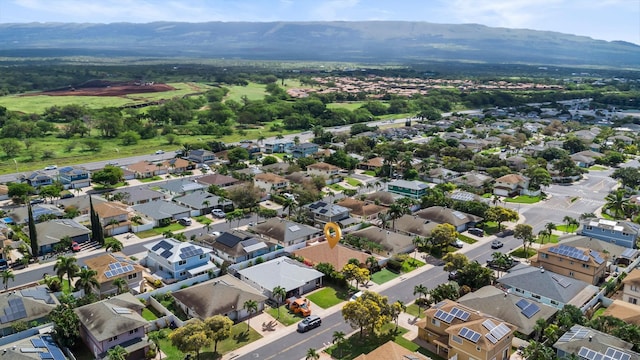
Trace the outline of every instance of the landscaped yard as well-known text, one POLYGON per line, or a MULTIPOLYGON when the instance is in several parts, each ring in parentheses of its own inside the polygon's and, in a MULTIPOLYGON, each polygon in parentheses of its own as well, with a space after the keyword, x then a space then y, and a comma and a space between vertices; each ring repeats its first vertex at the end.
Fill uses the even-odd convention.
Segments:
POLYGON ((152 237, 153 236, 161 235, 166 232, 169 231, 173 232, 181 230, 185 228, 186 227, 178 223, 173 223, 169 225, 164 227, 162 227, 154 228, 150 230, 146 230, 141 232, 136 233, 136 235, 140 238, 152 237))
POLYGON ((371 281, 372 281, 377 284, 380 285, 389 281, 399 276, 399 274, 393 272, 387 269, 382 269, 382 270, 375 273, 371 275, 371 281))
POLYGON ((567 225, 556 225, 556 230, 561 231, 565 233, 571 233, 575 232, 578 228, 580 226, 576 225, 570 225, 568 228, 567 225))
POLYGON ((554 243, 554 244, 559 242, 559 236, 554 234, 553 233, 550 237, 550 238, 545 236, 543 241, 540 236, 536 237, 534 242, 539 244, 548 243, 554 243))
POLYGON ((362 173, 369 176, 375 177, 376 175, 375 171, 371 170, 367 170, 362 173))
POLYGON ((530 258, 530 257, 535 255, 537 252, 535 249, 527 248, 527 254, 524 253, 524 249, 521 247, 509 253, 514 257, 521 258, 530 258))
POLYGON ((462 241, 469 244, 473 244, 477 242, 478 241, 467 236, 462 234, 458 234, 458 238, 462 241))
MULTIPOLYGON (((285 305, 281 305, 279 309, 281 309, 278 316, 278 308, 265 307, 265 310, 268 314, 275 318, 281 323, 286 326, 289 326, 296 323, 303 319, 302 315, 296 314, 291 313, 288 308, 287 309, 285 305)), ((313 308, 312 311, 313 314, 313 308)))
POLYGON ((140 182, 145 183, 161 180, 164 179, 161 177, 156 175, 156 176, 151 177, 147 178, 138 179, 140 182))
POLYGON ((346 179, 345 177, 345 182, 346 182, 350 185, 354 187, 357 187, 362 184, 361 182, 353 178, 351 178, 347 177, 346 179))
POLYGON ((152 311, 145 307, 142 311, 142 314, 141 314, 143 318, 149 321, 152 321, 158 319, 158 318, 152 311))
POLYGON ((534 196, 522 195, 512 198, 506 198, 505 197, 504 202, 512 203, 531 204, 539 202, 541 200, 540 196, 534 196))
POLYGON ((405 312, 408 314, 412 315, 415 317, 422 318, 425 316, 424 313, 425 307, 419 308, 415 303, 413 304, 408 305, 405 312))
POLYGON ((203 215, 202 216, 198 216, 194 218, 196 221, 204 225, 207 225, 212 223, 213 221, 207 217, 203 215))
POLYGON ((594 165, 588 168, 589 171, 600 171, 607 170, 607 167, 606 167, 599 165, 594 165))
POLYGON ((402 272, 407 273, 425 265, 425 263, 419 260, 411 258, 407 258, 402 264, 402 272))
POLYGON ((332 184, 326 186, 328 187, 335 191, 342 191, 346 190, 345 188, 336 183, 332 184))
POLYGON ((347 290, 343 289, 336 289, 328 286, 309 295, 306 297, 316 305, 324 309, 328 308, 348 299, 349 297, 347 290))
POLYGON ((485 232, 487 235, 492 235, 498 232, 498 224, 495 222, 491 221, 487 221, 484 224, 484 226, 482 228, 485 232))

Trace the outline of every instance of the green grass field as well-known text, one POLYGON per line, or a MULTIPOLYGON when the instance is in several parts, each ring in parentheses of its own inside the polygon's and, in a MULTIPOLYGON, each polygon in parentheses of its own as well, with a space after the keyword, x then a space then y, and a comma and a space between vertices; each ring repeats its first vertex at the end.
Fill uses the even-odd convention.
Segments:
POLYGON ((337 289, 330 287, 326 287, 313 293, 306 297, 316 305, 324 309, 325 309, 340 303, 348 299, 349 295, 347 291, 343 289, 337 289))
POLYGON ((420 308, 414 303, 415 304, 410 304, 406 309, 406 313, 418 318, 423 318, 425 317, 424 310, 426 310, 425 307, 420 308))
POLYGON ((184 229, 186 227, 178 223, 173 223, 168 226, 155 228, 151 229, 152 230, 147 230, 136 233, 136 235, 140 238, 152 237, 153 236, 162 235, 164 232, 169 231, 173 232, 184 229))
POLYGON ((361 107, 366 102, 362 101, 356 101, 352 102, 345 102, 333 103, 327 104, 327 108, 332 109, 340 108, 347 109, 352 111, 361 107))
POLYGON ((265 307, 266 312, 285 326, 289 326, 298 322, 303 318, 301 315, 292 313, 287 309, 285 305, 279 306, 279 317, 278 314, 278 308, 265 307))
POLYGON ((398 277, 400 275, 389 270, 387 269, 382 269, 382 270, 371 275, 371 281, 372 281, 377 284, 380 285, 393 279, 398 277))
POLYGON ((250 83, 246 86, 228 86, 227 88, 230 90, 225 99, 229 100, 233 100, 242 103, 242 97, 245 96, 250 100, 262 100, 267 93, 265 90, 265 85, 254 83, 250 83))
POLYGON ((561 231, 567 233, 572 233, 576 231, 578 227, 577 225, 572 225, 568 227, 566 226, 568 225, 556 225, 556 230, 561 231))
POLYGON ((534 196, 522 195, 512 198, 506 198, 505 197, 504 202, 512 203, 531 204, 539 202, 542 199, 538 196, 534 196))

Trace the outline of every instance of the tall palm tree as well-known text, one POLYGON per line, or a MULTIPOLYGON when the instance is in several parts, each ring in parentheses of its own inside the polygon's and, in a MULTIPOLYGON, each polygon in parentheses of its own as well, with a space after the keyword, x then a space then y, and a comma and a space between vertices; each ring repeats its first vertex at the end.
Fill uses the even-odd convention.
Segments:
POLYGON ((57 275, 62 281, 64 275, 66 275, 68 280, 69 288, 71 288, 71 279, 76 275, 79 270, 79 268, 76 262, 76 258, 73 257, 59 256, 57 261, 53 268, 54 272, 55 270, 57 275))
POLYGON ((309 348, 306 355, 305 360, 319 360, 320 356, 315 349, 311 348, 309 348))
POLYGON ((339 353, 338 358, 342 358, 342 343, 345 341, 346 337, 345 333, 341 331, 334 331, 333 335, 332 336, 332 342, 333 344, 337 344, 337 348, 335 349, 339 350, 339 353))
POLYGON ((288 218, 291 218, 291 214, 293 210, 294 211, 297 205, 296 201, 292 199, 288 198, 285 198, 283 204, 283 211, 288 211, 288 218))
POLYGON ((396 203, 392 204, 387 212, 388 215, 392 221, 392 229, 395 230, 395 220, 403 216, 406 212, 405 208, 400 204, 396 203))
POLYGON ((553 233, 552 231, 556 229, 556 225, 554 223, 550 222, 549 222, 545 224, 545 229, 547 232, 550 240, 551 236, 553 233))
POLYGON ((11 270, 5 270, 0 273, 0 277, 2 277, 2 281, 4 286, 5 292, 8 288, 8 286, 9 280, 15 280, 15 276, 11 270))
POLYGON ((541 245, 544 244, 544 238, 547 237, 548 237, 550 241, 550 238, 551 234, 548 230, 544 229, 543 229, 538 232, 538 237, 540 238, 541 244, 541 245))
POLYGON ((249 323, 252 313, 257 312, 258 306, 257 302, 254 300, 248 300, 244 302, 243 307, 249 314, 249 316, 247 320, 247 332, 249 329, 249 323))
POLYGON ((123 293, 128 290, 128 285, 125 279, 121 277, 113 280, 112 284, 117 290, 117 294, 119 294, 123 293))
POLYGON ((98 288, 100 285, 97 279, 97 271, 86 268, 82 268, 78 274, 78 279, 75 285, 76 290, 82 289, 86 295, 91 294, 94 287, 98 288))
POLYGON ((128 353, 122 346, 118 345, 107 351, 107 354, 110 360, 126 360, 128 353))
POLYGON ((106 251, 117 252, 122 251, 123 247, 123 244, 118 239, 111 237, 112 238, 105 239, 105 243, 104 246, 106 251))
POLYGON ((427 287, 422 284, 419 284, 415 286, 414 287, 413 295, 419 294, 420 295, 419 300, 417 303, 419 310, 419 314, 421 311, 421 307, 422 303, 421 299, 424 297, 422 296, 426 297, 428 293, 428 291, 427 287))
POLYGON ((569 223, 569 227, 573 229, 572 233, 573 232, 576 231, 580 224, 578 220, 572 217, 569 223))
POLYGON ((278 319, 279 319, 281 303, 283 302, 287 294, 286 289, 280 286, 277 286, 273 288, 272 293, 273 297, 276 299, 278 307, 278 319))
POLYGON ((572 217, 567 215, 568 216, 564 216, 563 221, 565 224, 565 233, 566 233, 570 232, 568 230, 572 219, 573 219, 572 217))
POLYGON ((603 210, 612 212, 612 216, 616 218, 621 218, 625 216, 625 211, 629 204, 629 199, 624 198, 624 189, 618 189, 615 193, 607 195, 604 199, 608 202, 603 206, 603 210))
POLYGON ((397 150, 391 150, 386 154, 384 155, 384 159, 383 163, 384 163, 389 166, 389 176, 387 177, 391 178, 393 177, 394 163, 396 163, 398 159, 398 154, 397 150))

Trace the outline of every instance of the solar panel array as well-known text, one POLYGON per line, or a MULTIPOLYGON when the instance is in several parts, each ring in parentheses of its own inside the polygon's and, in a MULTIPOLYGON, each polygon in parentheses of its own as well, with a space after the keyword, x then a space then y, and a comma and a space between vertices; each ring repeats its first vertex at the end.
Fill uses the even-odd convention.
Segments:
POLYGON ((534 315, 540 311, 540 307, 536 304, 535 303, 531 303, 524 309, 522 309, 521 313, 526 317, 529 319, 534 315))
POLYGON ((495 344, 505 336, 511 331, 503 322, 498 325, 496 325, 492 320, 488 319, 481 324, 490 332, 484 335, 492 344, 495 344))
POLYGON ((568 342, 575 338, 578 339, 583 339, 588 335, 589 331, 589 329, 585 328, 579 328, 578 330, 574 331, 575 330, 570 330, 565 333, 559 340, 561 342, 568 342))
POLYGON ((0 316, 0 323, 7 323, 27 317, 27 313, 23 303, 23 299, 18 297, 13 297, 8 302, 8 307, 4 308, 4 315, 0 316))
POLYGON ((621 351, 614 348, 609 347, 606 352, 605 355, 615 360, 630 360, 631 356, 631 355, 621 351))
POLYGON ((481 334, 466 327, 462 327, 459 332, 459 336, 460 336, 474 343, 477 343, 481 336, 481 334))
POLYGON ((445 311, 438 309, 440 310, 437 310, 434 316, 438 319, 443 321, 449 324, 453 321, 454 317, 455 316, 445 311))
POLYGON ((181 251, 180 255, 179 255, 181 259, 185 259, 200 255, 204 253, 203 249, 202 248, 191 245, 186 247, 185 247, 180 250, 181 251))
POLYGON ((549 248, 549 252, 565 256, 582 261, 589 261, 589 256, 585 255, 583 251, 571 246, 563 245, 558 246, 549 248))
POLYGON ((578 354, 580 357, 589 360, 630 360, 631 355, 610 347, 607 350, 605 354, 589 349, 585 347, 581 347, 578 354))
POLYGON ((556 281, 558 284, 564 288, 566 288, 571 285, 571 282, 567 280, 566 279, 556 275, 552 275, 552 279, 556 281))
POLYGON ((132 312, 129 308, 117 307, 115 306, 111 308, 113 309, 115 313, 124 315, 125 314, 131 314, 132 312))
POLYGON ((39 286, 31 288, 28 289, 20 290, 22 297, 27 297, 43 301, 49 304, 53 304, 55 302, 52 297, 47 288, 39 286))
MULTIPOLYGON (((34 348, 39 355, 39 358, 43 360, 67 360, 63 352, 53 340, 50 336, 45 336, 41 338, 30 339, 32 344, 33 344, 34 348), (39 349, 46 349, 46 351, 42 351, 39 349)), ((20 352, 25 352, 26 348, 22 348, 20 352)))
POLYGON ((105 272, 105 277, 110 278, 123 274, 134 271, 134 269, 133 265, 127 264, 123 265, 123 264, 119 262, 114 262, 116 263, 110 263, 109 266, 109 270, 105 272))
POLYGON ((605 260, 601 258, 599 253, 597 251, 591 250, 590 249, 590 254, 591 256, 598 265, 602 264, 605 260))
POLYGON ((314 209, 314 210, 318 208, 324 207, 328 205, 326 202, 320 201, 309 205, 309 208, 314 209))
POLYGON ((453 307, 450 312, 450 314, 459 319, 463 321, 467 321, 469 319, 470 315, 470 313, 459 308, 455 307, 453 307))
POLYGON ((528 301, 524 299, 520 299, 516 304, 516 306, 522 310, 524 310, 528 305, 529 307, 529 303, 528 301))

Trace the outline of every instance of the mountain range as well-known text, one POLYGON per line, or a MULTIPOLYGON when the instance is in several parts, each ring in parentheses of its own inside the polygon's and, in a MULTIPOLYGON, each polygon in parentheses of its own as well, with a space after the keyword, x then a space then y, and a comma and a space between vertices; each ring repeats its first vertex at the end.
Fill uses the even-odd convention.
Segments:
POLYGON ((554 32, 490 27, 474 24, 438 24, 422 22, 363 21, 359 22, 218 22, 196 23, 174 22, 90 24, 86 23, 48 23, 0 24, 0 56, 130 56, 252 59, 257 60, 282 60, 417 63, 431 61, 454 61, 489 63, 515 63, 561 65, 581 65, 634 68, 640 67, 640 46, 622 41, 606 41, 554 32))

